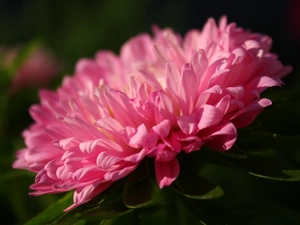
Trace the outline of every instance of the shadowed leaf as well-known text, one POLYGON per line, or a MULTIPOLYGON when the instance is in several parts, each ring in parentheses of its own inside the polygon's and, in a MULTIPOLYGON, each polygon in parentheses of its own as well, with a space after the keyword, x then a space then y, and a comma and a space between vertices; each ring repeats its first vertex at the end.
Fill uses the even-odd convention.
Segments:
POLYGON ((107 219, 120 216, 128 213, 132 211, 133 210, 128 208, 123 204, 122 199, 118 199, 120 200, 111 201, 111 202, 104 203, 92 209, 87 210, 83 212, 77 214, 78 217, 82 217, 80 216, 90 219, 96 219, 98 220, 107 219))
POLYGON ((290 166, 284 165, 277 161, 270 158, 258 155, 249 155, 247 159, 247 160, 242 161, 242 162, 238 160, 232 160, 228 161, 228 163, 238 167, 248 172, 249 174, 263 178, 282 181, 300 181, 300 170, 298 170, 290 166))
POLYGON ((180 173, 177 179, 175 184, 173 184, 175 191, 189 198, 200 199, 211 199, 221 197, 224 193, 222 189, 217 185, 205 178, 201 177, 197 175, 197 167, 195 162, 190 156, 185 154, 181 154, 178 158, 180 162, 181 168, 180 173))
POLYGON ((25 224, 26 225, 37 225, 46 224, 53 220, 62 214, 63 214, 63 210, 65 209, 72 204, 73 200, 72 199, 73 193, 70 192, 64 197, 57 202, 52 205, 44 211, 25 224))
POLYGON ((196 217, 203 223, 201 224, 214 225, 254 225, 256 224, 252 222, 245 218, 244 218, 237 214, 232 211, 226 207, 212 200, 202 201, 190 199, 184 199, 183 201, 186 206, 193 214, 196 217))
POLYGON ((138 208, 142 207, 146 204, 152 199, 153 191, 153 185, 150 178, 149 178, 147 170, 147 165, 144 160, 139 166, 128 178, 125 184, 124 188, 123 197, 123 201, 126 206, 130 208, 138 208))
POLYGON ((142 207, 152 199, 153 190, 153 186, 151 181, 149 177, 147 177, 142 180, 134 183, 129 181, 125 184, 123 197, 123 201, 126 206, 130 208, 138 208, 142 207))

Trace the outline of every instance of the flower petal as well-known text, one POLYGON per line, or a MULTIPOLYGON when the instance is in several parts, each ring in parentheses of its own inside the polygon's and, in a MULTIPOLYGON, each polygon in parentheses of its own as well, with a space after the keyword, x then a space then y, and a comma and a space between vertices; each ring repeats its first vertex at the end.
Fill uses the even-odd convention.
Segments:
POLYGON ((156 179, 158 184, 160 188, 163 188, 165 186, 170 186, 174 180, 178 177, 180 168, 179 169, 179 164, 176 158, 172 158, 174 159, 168 162, 161 162, 155 161, 155 169, 156 179))

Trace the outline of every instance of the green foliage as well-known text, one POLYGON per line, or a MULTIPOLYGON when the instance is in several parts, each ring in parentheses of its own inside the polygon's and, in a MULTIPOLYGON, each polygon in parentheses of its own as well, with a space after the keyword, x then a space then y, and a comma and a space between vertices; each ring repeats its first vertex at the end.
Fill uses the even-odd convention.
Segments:
POLYGON ((129 176, 124 186, 123 199, 124 204, 129 208, 139 208, 145 206, 152 199, 153 191, 153 187, 152 182, 148 174, 146 160, 144 160, 136 170, 131 174, 129 176))
POLYGON ((224 193, 220 187, 209 180, 197 175, 197 170, 198 170, 196 161, 193 160, 192 157, 183 153, 178 156, 180 165, 180 173, 173 186, 176 191, 186 197, 196 199, 212 199, 221 197, 224 193))
POLYGON ((54 219, 60 215, 61 215, 62 211, 72 203, 72 194, 74 193, 68 193, 65 197, 61 199, 52 205, 47 209, 43 212, 25 224, 28 225, 36 225, 45 224, 54 219))

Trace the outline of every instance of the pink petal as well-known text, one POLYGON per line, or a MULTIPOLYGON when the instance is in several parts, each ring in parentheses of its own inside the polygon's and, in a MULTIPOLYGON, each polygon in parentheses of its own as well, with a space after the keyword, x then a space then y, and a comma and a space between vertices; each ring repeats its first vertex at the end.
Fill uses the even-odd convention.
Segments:
POLYGON ((170 120, 166 119, 156 125, 152 127, 153 131, 159 135, 159 136, 163 138, 168 136, 170 131, 171 125, 171 124, 170 120))
POLYGON ((16 154, 17 160, 13 163, 12 167, 16 169, 27 169, 27 164, 25 160, 25 156, 28 150, 29 149, 23 148, 25 149, 22 149, 16 152, 16 154))
POLYGON ((205 25, 204 26, 202 32, 202 36, 203 34, 206 38, 207 42, 206 44, 209 44, 207 43, 213 41, 217 40, 218 36, 218 29, 214 19, 213 18, 209 18, 205 25))
POLYGON ((189 135, 194 133, 196 131, 198 123, 199 122, 197 114, 192 113, 187 116, 181 116, 177 117, 177 123, 180 128, 182 132, 189 135))
POLYGON ((203 105, 200 109, 199 114, 199 118, 198 129, 201 130, 206 128, 212 126, 216 125, 222 120, 223 114, 220 110, 213 106, 209 105, 203 105))
POLYGON ((135 154, 129 156, 123 159, 124 161, 133 163, 137 163, 141 162, 146 155, 146 152, 148 152, 144 149, 141 150, 141 151, 135 154))
POLYGON ((148 131, 145 125, 144 124, 140 124, 142 125, 138 126, 136 133, 130 138, 129 145, 134 148, 139 148, 143 146, 146 138, 147 138, 148 132, 148 131))
POLYGON ((112 183, 113 182, 104 182, 106 183, 98 184, 97 183, 88 185, 82 188, 78 188, 75 190, 73 198, 74 204, 63 211, 65 212, 70 211, 70 210, 79 206, 87 202, 97 195, 106 190, 112 183))
POLYGON ((160 162, 168 162, 172 160, 178 154, 178 150, 177 152, 175 151, 165 144, 159 144, 155 153, 155 161, 160 162))
POLYGON ((105 95, 107 102, 109 105, 114 118, 121 124, 124 126, 125 125, 130 125, 136 127, 136 125, 141 124, 142 122, 137 112, 131 103, 129 97, 122 93, 122 92, 111 89, 109 89, 105 91, 105 95))
POLYGON ((206 144, 212 148, 213 148, 217 150, 223 151, 227 150, 231 148, 235 142, 237 137, 237 131, 235 126, 231 123, 226 123, 219 126, 210 129, 212 130, 206 132, 211 132, 208 139, 206 140, 205 141, 206 144))
POLYGON ((214 106, 217 108, 225 115, 227 113, 231 103, 231 97, 230 95, 226 95, 214 106))
POLYGON ((134 148, 144 148, 148 149, 153 147, 156 145, 157 139, 157 135, 155 134, 150 134, 144 124, 142 124, 137 128, 137 132, 130 138, 129 145, 134 148))
POLYGON ((164 64, 168 59, 168 58, 164 49, 161 43, 157 42, 155 42, 153 46, 155 57, 156 55, 156 58, 164 64))
POLYGON ((241 128, 246 126, 250 124, 257 116, 259 114, 263 111, 264 108, 272 104, 272 102, 268 99, 262 98, 264 99, 260 99, 249 105, 244 108, 237 113, 231 120, 234 125, 238 128, 241 128))
POLYGON ((120 179, 126 176, 134 170, 137 166, 137 165, 130 166, 125 164, 125 162, 123 166, 125 168, 118 170, 114 170, 110 172, 108 172, 104 175, 104 179, 107 181, 115 181, 120 179))
POLYGON ((201 50, 196 51, 193 56, 191 62, 193 69, 197 77, 197 83, 195 83, 195 86, 198 87, 205 77, 205 74, 207 70, 208 64, 208 60, 204 51, 205 50, 199 49, 201 50))
POLYGON ((220 98, 223 92, 220 86, 218 85, 214 85, 216 86, 211 87, 200 94, 200 95, 195 105, 195 108, 202 108, 200 107, 204 104, 209 104, 211 102, 215 103, 216 101, 216 99, 220 98))
POLYGON ((142 69, 144 68, 140 69, 139 70, 139 71, 144 79, 145 79, 145 83, 146 82, 152 87, 156 90, 158 90, 163 89, 157 78, 155 76, 157 72, 158 71, 151 71, 147 69, 142 69))
POLYGON ((188 58, 192 57, 192 54, 199 49, 199 42, 200 32, 198 30, 194 29, 189 31, 188 31, 186 35, 185 36, 184 40, 183 47, 188 56, 188 58))
POLYGON ((243 86, 237 86, 233 87, 230 87, 223 89, 236 99, 240 99, 244 94, 244 90, 243 86))
POLYGON ((99 68, 95 61, 91 59, 82 59, 78 61, 76 65, 76 73, 80 73, 89 74, 97 75, 99 71, 99 68))
POLYGON ((154 107, 155 107, 154 110, 155 122, 158 123, 166 119, 170 119, 172 125, 176 120, 175 115, 175 111, 172 99, 164 92, 162 91, 158 91, 153 93, 154 94, 153 97, 155 98, 154 107))
POLYGON ((172 61, 167 61, 169 62, 165 63, 165 67, 166 85, 166 90, 170 92, 174 97, 177 96, 178 96, 178 85, 180 84, 180 80, 181 78, 179 70, 176 64, 172 61))
POLYGON ((57 148, 51 147, 45 148, 47 147, 43 148, 39 148, 27 149, 29 150, 25 152, 25 160, 27 164, 27 168, 32 171, 37 172, 44 168, 44 167, 48 162, 57 158, 59 158, 63 155, 63 151, 57 148))
POLYGON ((113 137, 116 142, 121 143, 123 139, 121 133, 120 135, 120 131, 124 128, 123 127, 118 121, 113 118, 109 117, 104 117, 106 118, 102 118, 96 121, 94 125, 97 127, 98 127, 104 131, 103 133, 107 135, 110 134, 109 137, 109 138, 113 137))
POLYGON ((291 65, 290 67, 289 65, 287 66, 283 66, 283 68, 282 68, 276 72, 273 76, 275 77, 282 78, 288 74, 288 73, 292 72, 293 69, 291 65))
POLYGON ((195 84, 197 84, 196 75, 194 72, 191 64, 184 64, 183 68, 182 69, 182 74, 180 82, 179 91, 178 89, 179 94, 178 98, 178 102, 182 112, 185 115, 191 113, 194 107, 196 96, 196 88, 194 88, 195 84))
POLYGON ((63 150, 67 150, 73 147, 78 145, 80 142, 81 141, 77 139, 74 137, 70 137, 72 138, 68 138, 59 140, 52 141, 53 146, 60 148, 63 150))
POLYGON ((126 65, 131 66, 140 62, 146 61, 150 61, 154 60, 153 46, 153 42, 149 34, 141 34, 133 38, 128 41, 122 46, 120 55, 122 60, 126 65))
POLYGON ((219 21, 219 30, 223 32, 224 32, 227 26, 227 17, 226 16, 222 16, 219 21))
POLYGON ((163 188, 165 186, 170 186, 174 180, 178 177, 180 169, 179 166, 179 164, 176 158, 173 158, 173 160, 168 162, 161 162, 155 161, 155 169, 156 179, 158 184, 160 188, 163 188))
POLYGON ((108 170, 108 169, 116 164, 123 159, 117 154, 113 152, 105 151, 106 152, 101 152, 97 157, 96 161, 98 166, 102 169, 104 170, 108 170))
POLYGON ((246 85, 245 86, 245 91, 247 92, 253 90, 257 90, 261 93, 262 92, 266 89, 270 87, 277 86, 281 86, 283 83, 280 79, 275 77, 271 77, 263 76, 264 77, 259 77, 251 81, 246 85))

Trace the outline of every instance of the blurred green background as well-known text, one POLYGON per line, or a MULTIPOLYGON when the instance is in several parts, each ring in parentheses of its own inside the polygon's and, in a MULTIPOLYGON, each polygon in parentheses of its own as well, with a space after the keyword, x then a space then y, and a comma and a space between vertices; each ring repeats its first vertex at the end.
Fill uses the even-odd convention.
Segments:
MULTIPOLYGON (((296 20, 300 20, 297 16, 300 11, 298 0, 259 1, 221 0, 198 1, 190 0, 142 0, 105 0, 101 1, 67 0, 62 1, 54 0, 33 1, 25 0, 0 0, 0 46, 24 46, 36 42, 41 43, 53 52, 64 65, 59 77, 51 84, 50 88, 57 86, 64 74, 72 74, 77 60, 84 57, 92 57, 99 49, 110 49, 117 53, 123 43, 131 37, 142 32, 151 32, 151 25, 156 24, 162 27, 171 27, 182 35, 191 28, 201 29, 208 17, 213 17, 218 20, 222 15, 227 15, 230 22, 235 22, 241 27, 270 35, 275 42, 272 51, 277 53, 284 64, 292 64, 295 71, 285 79, 286 84, 285 89, 291 87, 296 88, 297 70, 299 66, 300 34, 300 27, 296 20)), ((38 102, 37 89, 30 89, 8 99, 2 106, 2 122, 0 136, 0 174, 0 224, 20 224, 24 223, 61 197, 63 195, 52 195, 37 197, 28 197, 29 185, 33 183, 35 177, 26 172, 12 170, 11 165, 15 158, 14 154, 16 150, 24 146, 21 133, 31 122, 28 112, 28 107, 33 103, 38 102)), ((228 183, 236 186, 236 190, 229 190, 226 200, 233 198, 232 204, 238 202, 239 195, 234 191, 247 188, 248 193, 259 190, 256 199, 267 193, 273 202, 283 202, 291 211, 283 213, 282 217, 297 216, 299 208, 296 203, 296 199, 300 200, 300 194, 291 195, 289 191, 299 189, 299 184, 290 184, 265 183, 257 182, 257 178, 239 176, 239 174, 234 174, 225 181, 223 177, 216 178, 219 183, 224 182, 225 188, 228 183), (276 184, 274 190, 269 189, 276 184), (283 194, 278 196, 282 189, 283 194), (251 187, 246 185, 250 183, 251 187)), ((299 135, 295 126, 299 123, 291 123, 292 117, 285 120, 289 125, 287 133, 291 133, 295 136, 299 135)), ((266 212, 266 217, 275 213, 272 208, 266 212)), ((249 203, 245 208, 255 207, 249 203)), ((296 89, 295 95, 299 94, 296 89)))
POLYGON ((110 49, 117 51, 127 39, 141 32, 150 32, 151 25, 156 24, 162 27, 169 26, 181 34, 192 28, 201 28, 209 16, 218 19, 226 13, 230 22, 235 22, 240 26, 256 32, 266 33, 274 39, 274 51, 278 53, 284 62, 293 63, 298 61, 292 57, 299 49, 299 28, 297 23, 291 21, 298 18, 292 14, 298 4, 295 0, 262 1, 256 0, 245 2, 234 0, 223 1, 219 0, 202 0, 197 1, 191 0, 146 0, 142 1, 134 0, 129 1, 115 0, 90 1, 76 0, 72 1, 68 0, 62 1, 52 0, 37 1, 15 0, 1 0, 0 5, 0 40, 3 45, 14 45, 27 42, 37 38, 42 40, 73 68, 74 62, 80 58, 93 55, 98 49, 110 49))

